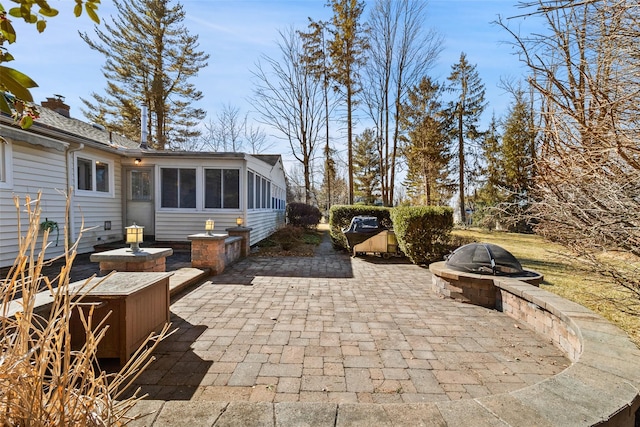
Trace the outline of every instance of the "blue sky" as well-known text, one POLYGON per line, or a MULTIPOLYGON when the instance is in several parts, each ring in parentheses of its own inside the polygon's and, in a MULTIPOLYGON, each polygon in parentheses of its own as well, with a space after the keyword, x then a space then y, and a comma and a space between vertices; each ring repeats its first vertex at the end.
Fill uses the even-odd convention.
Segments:
MULTIPOLYGON (((325 0, 181 0, 187 15, 184 24, 192 34, 198 35, 201 49, 210 55, 209 66, 201 71, 194 82, 205 95, 199 106, 213 116, 226 104, 239 107, 242 113, 251 112, 251 106, 248 100, 252 92, 251 71, 261 54, 278 57, 276 45, 279 30, 292 26, 305 30, 309 16, 315 20, 328 20, 331 10, 325 6, 325 0)), ((452 65, 458 61, 461 52, 465 52, 470 63, 476 65, 480 76, 486 87, 488 106, 484 120, 488 121, 492 113, 502 116, 510 101, 509 95, 497 86, 501 78, 520 79, 525 71, 507 43, 511 38, 505 30, 491 23, 499 16, 509 17, 521 14, 522 10, 516 6, 517 0, 429 0, 428 5, 429 25, 444 36, 444 49, 431 76, 442 81, 449 75, 452 65)), ((32 91, 37 104, 54 94, 63 95, 70 106, 72 117, 83 119, 81 97, 89 98, 92 91, 102 93, 106 83, 101 73, 104 57, 90 49, 77 35, 77 31, 85 31, 93 35, 93 23, 85 16, 76 19, 72 12, 75 2, 71 0, 52 0, 51 4, 61 12, 59 16, 49 20, 47 30, 39 35, 33 27, 13 21, 19 36, 17 42, 10 48, 16 60, 9 65, 29 75, 40 85, 32 91)), ((103 0, 99 13, 102 19, 108 21, 115 8, 110 0, 103 0)), ((510 25, 520 26, 523 21, 515 20, 510 25)), ((276 150, 285 154, 286 147, 276 150)), ((525 25, 534 25, 531 21, 524 21, 525 25)))

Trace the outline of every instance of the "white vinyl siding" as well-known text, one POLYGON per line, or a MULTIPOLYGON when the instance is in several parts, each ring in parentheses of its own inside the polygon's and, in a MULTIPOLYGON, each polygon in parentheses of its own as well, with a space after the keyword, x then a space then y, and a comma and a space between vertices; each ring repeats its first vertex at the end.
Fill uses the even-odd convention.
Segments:
POLYGON ((247 222, 252 229, 250 236, 250 245, 253 245, 266 238, 279 228, 284 225, 284 211, 255 210, 248 213, 247 222))
POLYGON ((250 236, 250 244, 253 245, 267 237, 285 224, 286 185, 283 167, 281 161, 274 165, 266 163, 255 157, 247 156, 247 178, 254 177, 254 191, 252 196, 250 183, 247 184, 247 211, 246 226, 252 228, 250 236), (249 207, 253 201, 253 208, 249 207))
POLYGON ((46 257, 51 258, 62 254, 64 249, 63 233, 65 221, 65 211, 66 201, 65 194, 66 180, 64 152, 23 143, 14 140, 11 144, 11 165, 13 185, 9 188, 0 187, 0 252, 0 267, 12 265, 18 253, 18 220, 24 230, 28 225, 28 218, 25 203, 28 196, 32 201, 37 198, 38 192, 42 191, 41 202, 41 221, 49 220, 57 222, 60 229, 60 237, 56 246, 56 231, 52 232, 49 238, 50 244, 46 251, 46 257), (14 195, 19 198, 19 210, 14 205, 14 195))
MULTIPOLYGON (((121 240, 124 234, 121 177, 121 168, 119 156, 92 149, 86 148, 73 154, 74 159, 92 159, 93 172, 98 174, 98 178, 93 176, 92 181, 95 185, 95 191, 85 191, 79 190, 75 192, 72 202, 74 208, 72 216, 74 237, 81 236, 78 253, 93 252, 94 246, 109 242, 121 240), (98 191, 102 187, 100 175, 108 175, 108 192, 98 191), (105 222, 110 222, 110 230, 105 230, 105 222), (102 165, 108 165, 104 169, 102 165)), ((71 170, 77 172, 77 166, 71 170)), ((77 177, 73 178, 77 183, 77 177)))

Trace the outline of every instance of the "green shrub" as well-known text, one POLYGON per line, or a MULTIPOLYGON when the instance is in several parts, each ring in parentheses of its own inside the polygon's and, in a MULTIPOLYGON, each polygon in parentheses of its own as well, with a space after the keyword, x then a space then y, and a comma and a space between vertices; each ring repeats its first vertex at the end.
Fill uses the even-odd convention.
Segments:
POLYGON ((313 228, 318 224, 322 216, 321 212, 317 207, 301 203, 294 202, 287 204, 286 211, 288 224, 296 227, 313 228))
POLYGON ((331 237, 334 247, 348 249, 348 244, 342 230, 350 225, 351 221, 354 216, 373 216, 378 218, 378 221, 383 227, 392 228, 392 223, 390 215, 390 208, 386 207, 355 205, 333 205, 330 210, 329 220, 330 232, 331 237))
POLYGON ((412 207, 397 207, 391 210, 391 217, 395 234, 400 248, 414 264, 423 264, 442 259, 442 256, 448 252, 449 246, 450 233, 453 227, 453 210, 449 207, 416 206, 412 207))

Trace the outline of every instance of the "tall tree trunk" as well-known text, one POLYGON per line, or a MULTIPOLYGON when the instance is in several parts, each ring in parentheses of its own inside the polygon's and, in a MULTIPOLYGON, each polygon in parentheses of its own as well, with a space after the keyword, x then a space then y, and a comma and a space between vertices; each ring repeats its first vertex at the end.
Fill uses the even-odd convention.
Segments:
POLYGON ((465 224, 466 222, 465 203, 465 196, 464 191, 465 187, 464 178, 465 167, 464 150, 463 127, 462 107, 460 107, 460 111, 458 115, 458 146, 459 168, 459 194, 460 214, 462 223, 465 224))
POLYGON ((353 157, 352 129, 352 90, 350 82, 347 86, 347 133, 348 155, 348 164, 349 186, 349 204, 354 204, 354 180, 353 157))
POLYGON ((330 129, 329 122, 329 110, 328 87, 328 82, 325 75, 324 89, 325 113, 325 130, 326 134, 325 149, 325 174, 326 178, 327 198, 327 211, 328 213, 332 205, 331 200, 331 183, 330 160, 330 138, 329 133, 330 129))

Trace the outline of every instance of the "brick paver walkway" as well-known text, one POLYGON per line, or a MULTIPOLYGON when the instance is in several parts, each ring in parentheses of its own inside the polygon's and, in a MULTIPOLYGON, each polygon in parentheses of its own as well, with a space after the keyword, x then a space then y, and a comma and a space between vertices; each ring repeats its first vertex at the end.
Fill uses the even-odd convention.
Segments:
POLYGON ((347 403, 409 403, 473 398, 519 389, 560 372, 569 364, 560 351, 524 326, 499 312, 439 298, 430 291, 431 276, 428 270, 397 259, 387 260, 371 257, 353 258, 333 251, 326 239, 314 258, 247 258, 206 282, 175 297, 171 306, 173 326, 179 329, 161 344, 156 354, 159 359, 138 379, 137 386, 152 399, 173 400, 276 402, 294 401, 347 403))

